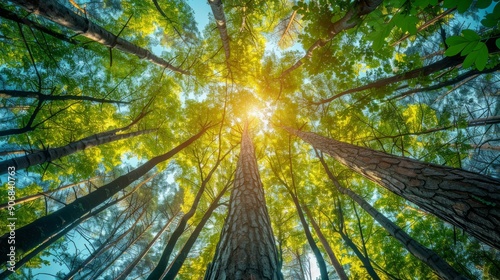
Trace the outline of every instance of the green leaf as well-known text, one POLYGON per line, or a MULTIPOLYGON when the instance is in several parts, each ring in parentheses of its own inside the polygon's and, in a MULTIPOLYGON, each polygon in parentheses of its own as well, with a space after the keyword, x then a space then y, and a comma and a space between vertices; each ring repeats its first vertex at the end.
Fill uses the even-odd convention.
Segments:
POLYGON ((462 30, 462 33, 464 37, 470 41, 479 41, 481 39, 479 35, 474 31, 469 29, 464 29, 466 30, 462 30))
POLYGON ((450 46, 456 45, 461 43, 465 43, 469 41, 468 40, 461 36, 452 36, 450 37, 449 37, 445 40, 447 45, 450 46))
POLYGON ((480 9, 484 9, 490 6, 492 2, 492 0, 478 0, 476 3, 476 7, 480 9))
POLYGON ((469 43, 465 42, 467 43, 463 43, 456 45, 454 45, 448 48, 445 52, 445 56, 454 56, 461 52, 469 43))
POLYGON ((486 18, 481 21, 481 24, 486 27, 493 27, 497 25, 498 21, 499 20, 494 19, 490 19, 486 18))
POLYGON ((456 3, 457 7, 457 11, 460 13, 464 13, 470 6, 472 2, 472 0, 461 0, 459 1, 455 1, 459 3, 456 3))
POLYGON ((500 38, 495 41, 497 48, 499 48, 500 50, 500 38))
POLYGON ((475 61, 476 68, 481 71, 485 69, 488 59, 488 50, 485 44, 483 42, 482 45, 477 52, 478 53, 477 57, 475 61))
POLYGON ((477 51, 473 51, 475 52, 470 53, 465 59, 462 65, 463 68, 468 68, 472 66, 475 62, 479 54, 479 52, 477 51))
POLYGON ((475 41, 467 44, 465 48, 462 50, 461 55, 461 56, 465 56, 472 52, 472 51, 476 50, 476 46, 480 43, 479 41, 475 41))

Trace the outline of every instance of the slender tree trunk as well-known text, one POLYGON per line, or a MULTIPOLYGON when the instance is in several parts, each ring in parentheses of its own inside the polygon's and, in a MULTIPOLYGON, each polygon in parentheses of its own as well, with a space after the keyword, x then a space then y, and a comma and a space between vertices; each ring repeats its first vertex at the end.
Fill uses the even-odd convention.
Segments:
POLYGON ((389 154, 341 142, 318 135, 314 133, 300 131, 287 127, 282 127, 289 132, 309 143, 316 149, 328 154, 361 175, 414 203, 426 211, 462 229, 493 248, 500 249, 500 181, 494 178, 456 168, 447 167, 389 154))
POLYGON ((21 157, 17 157, 0 162, 0 174, 4 174, 7 173, 7 167, 15 167, 18 171, 32 166, 53 161, 60 158, 86 149, 104 144, 145 134, 152 132, 156 130, 143 130, 140 131, 124 134, 107 135, 108 132, 99 133, 85 138, 75 142, 70 143, 64 146, 56 148, 50 148, 46 150, 26 155, 21 157))
POLYGON ((170 226, 173 221, 174 221, 176 216, 178 212, 172 215, 172 216, 159 231, 148 244, 134 260, 126 267, 124 271, 119 274, 115 279, 118 280, 124 280, 133 270, 137 265, 146 255, 160 237, 170 226))
POLYGON ((364 209, 369 214, 383 227, 387 230, 387 232, 402 244, 411 254, 434 270, 437 275, 444 279, 452 279, 461 280, 468 279, 459 273, 437 254, 433 251, 427 248, 411 237, 407 233, 368 203, 360 196, 348 188, 344 188, 330 170, 321 156, 320 155, 320 160, 331 181, 332 181, 338 191, 348 196, 364 209))
MULTIPOLYGON (((22 254, 32 249, 43 242, 47 238, 55 234, 90 211, 145 174, 159 163, 167 160, 189 145, 201 136, 209 127, 204 127, 201 131, 173 149, 165 154, 155 157, 134 170, 101 187, 95 191, 83 197, 77 199, 73 202, 64 207, 25 226, 15 230, 16 242, 16 250, 17 254, 22 254)), ((5 263, 8 259, 9 247, 9 231, 0 238, 0 261, 5 263)))
POLYGON ((88 264, 108 250, 127 235, 135 228, 137 224, 146 212, 147 211, 143 208, 142 212, 132 225, 128 229, 122 233, 118 237, 114 236, 123 225, 137 209, 131 212, 129 208, 124 210, 127 214, 124 219, 113 228, 104 242, 96 249, 82 262, 76 267, 66 274, 63 280, 72 280, 76 274, 83 270, 88 264))
POLYGON ((281 73, 280 78, 283 78, 290 73, 305 63, 305 61, 311 58, 315 50, 324 46, 341 32, 352 28, 356 26, 359 22, 360 18, 364 15, 368 14, 377 8, 382 2, 382 0, 366 0, 362 1, 355 1, 355 3, 347 12, 341 19, 331 24, 328 29, 328 34, 326 38, 319 39, 309 47, 305 55, 293 65, 281 73))
POLYGON ((23 17, 21 17, 12 12, 7 10, 0 7, 0 17, 5 18, 18 23, 23 24, 40 31, 51 36, 55 38, 69 43, 75 45, 79 44, 79 42, 62 34, 58 33, 43 26, 38 23, 35 22, 23 17))
MULTIPOLYGON (((55 235, 51 236, 45 240, 42 244, 26 255, 16 263, 16 266, 14 270, 17 270, 34 257, 72 230, 90 218, 96 216, 100 213, 112 206, 125 199, 131 195, 141 186, 149 180, 149 178, 138 184, 129 192, 125 195, 115 200, 104 205, 98 209, 84 216, 65 228, 61 231, 55 235)), ((4 279, 14 272, 10 270, 4 270, 0 275, 0 279, 4 279)))
POLYGON ((328 255, 339 277, 339 279, 344 280, 348 280, 348 278, 344 269, 335 255, 332 248, 331 247, 326 238, 322 232, 320 227, 316 222, 312 214, 306 205, 302 207, 308 218, 311 222, 311 224, 324 248, 328 255))
POLYGON ((297 196, 288 189, 289 194, 291 195, 301 222, 307 240, 314 254, 320 271, 321 279, 324 280, 328 280, 328 274, 325 261, 312 235, 299 202, 297 196))
POLYGON ((208 268, 205 276, 205 280, 222 280, 229 279, 233 280, 246 279, 283 279, 281 272, 277 270, 278 263, 276 246, 265 202, 264 193, 259 174, 253 146, 245 124, 242 139, 240 156, 237 165, 234 186, 231 194, 228 213, 221 235, 213 261, 208 268))
POLYGON ((225 51, 226 62, 227 61, 229 61, 230 55, 230 50, 229 39, 230 41, 227 31, 226 20, 223 8, 223 5, 221 0, 211 0, 207 1, 209 2, 212 12, 216 21, 217 26, 222 42, 223 47, 225 51))
POLYGON ((39 92, 33 91, 10 90, 2 89, 0 92, 0 97, 5 98, 13 98, 11 97, 20 98, 33 98, 45 101, 63 101, 67 100, 88 101, 102 103, 127 104, 132 103, 127 101, 112 100, 101 98, 97 98, 89 96, 69 95, 51 95, 43 94, 39 92))
MULTIPOLYGON (((170 237, 159 261, 155 268, 148 277, 147 280, 156 280, 161 278, 165 271, 168 265, 168 262, 178 240, 184 232, 186 228, 187 223, 192 216, 196 213, 197 207, 204 193, 206 187, 215 171, 216 171, 222 160, 232 149, 230 149, 221 159, 220 152, 216 162, 209 172, 207 176, 202 180, 200 187, 192 204, 188 212, 184 215, 182 217, 179 223, 174 231, 170 237)), ((201 167, 199 172, 202 173, 201 167)))
MULTIPOLYGON (((15 200, 16 205, 24 203, 35 200, 41 197, 45 197, 54 192, 60 191, 71 187, 77 186, 84 183, 88 183, 92 181, 99 178, 99 176, 92 178, 75 183, 70 184, 59 187, 52 190, 47 191, 38 193, 33 195, 31 195, 21 198, 15 200)), ((8 203, 5 203, 0 205, 0 209, 3 209, 8 207, 8 203)))
POLYGON ((10 1, 20 6, 29 12, 40 15, 48 19, 74 31, 83 36, 110 48, 115 48, 124 52, 136 55, 141 59, 145 59, 153 63, 179 73, 190 75, 187 71, 174 66, 165 60, 153 54, 149 51, 136 45, 113 34, 84 17, 78 15, 59 3, 55 0, 12 0, 10 1))
POLYGON ((230 185, 229 181, 227 185, 226 185, 212 202, 199 223, 195 228, 186 242, 176 257, 172 262, 166 271, 165 276, 161 279, 166 280, 173 280, 177 275, 188 255, 192 247, 196 241, 199 235, 215 209, 220 206, 219 202, 222 197, 225 193, 230 185))
MULTIPOLYGON (((339 93, 329 98, 324 99, 316 102, 312 102, 312 104, 317 105, 328 103, 336 99, 346 95, 370 89, 379 88, 398 82, 404 81, 410 79, 420 77, 424 77, 436 72, 452 67, 462 64, 465 59, 466 58, 458 54, 451 57, 445 57, 438 61, 423 67, 409 71, 404 73, 381 79, 365 85, 347 90, 339 93)), ((485 41, 487 46, 490 53, 498 52, 499 50, 495 43, 495 39, 489 39, 485 41)), ((486 72, 489 70, 485 70, 486 72)))
POLYGON ((428 92, 434 90, 440 89, 444 87, 456 84, 463 81, 468 78, 473 76, 490 73, 500 70, 500 65, 495 66, 495 67, 487 69, 480 71, 476 69, 470 70, 455 77, 455 78, 430 86, 421 88, 417 88, 406 91, 394 97, 389 98, 389 100, 399 99, 416 93, 424 92, 428 92))

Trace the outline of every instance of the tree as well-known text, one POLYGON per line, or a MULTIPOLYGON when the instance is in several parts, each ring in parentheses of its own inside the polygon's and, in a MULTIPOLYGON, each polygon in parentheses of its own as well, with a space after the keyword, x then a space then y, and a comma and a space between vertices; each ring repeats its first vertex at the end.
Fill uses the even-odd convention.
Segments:
POLYGON ((500 5, 497 0, 458 1, 448 0, 263 1, 216 0, 196 4, 183 0, 67 1, 14 0, 0 3, 0 219, 11 223, 0 232, 0 278, 25 279, 193 279, 244 278, 303 279, 500 279, 498 246, 500 155, 499 85, 500 5), (296 128, 291 135, 279 125, 296 128), (295 139, 294 132, 313 143, 295 139), (315 149, 328 156, 318 160, 315 149))
POLYGON ((253 146, 248 131, 248 123, 246 123, 242 133, 241 149, 236 171, 234 184, 229 205, 228 213, 214 259, 207 270, 205 279, 249 279, 253 278, 264 279, 282 279, 281 273, 277 268, 278 263, 274 237, 272 231, 259 174, 253 146))

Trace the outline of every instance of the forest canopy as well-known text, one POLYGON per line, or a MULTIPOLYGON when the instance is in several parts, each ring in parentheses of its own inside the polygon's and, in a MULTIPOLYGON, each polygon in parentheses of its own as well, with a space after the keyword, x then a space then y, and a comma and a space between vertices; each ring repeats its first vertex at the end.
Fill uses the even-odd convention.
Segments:
POLYGON ((307 0, 236 1, 232 0, 116 0, 96 1, 74 0, 10 0, 0 2, 0 218, 2 222, 0 244, 0 279, 247 279, 330 279, 500 279, 500 108, 499 103, 500 35, 500 2, 496 0, 307 0))

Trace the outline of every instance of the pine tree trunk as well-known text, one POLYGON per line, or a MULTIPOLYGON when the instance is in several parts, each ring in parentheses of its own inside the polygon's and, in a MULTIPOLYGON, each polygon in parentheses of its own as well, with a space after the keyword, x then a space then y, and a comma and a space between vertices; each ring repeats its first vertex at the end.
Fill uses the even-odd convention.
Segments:
POLYGON ((143 130, 125 134, 113 134, 109 135, 109 132, 99 133, 57 148, 52 148, 23 156, 14 158, 0 162, 0 174, 6 174, 8 167, 15 167, 18 171, 32 166, 53 161, 60 158, 89 148, 108 143, 137 136, 148 133, 150 133, 155 130, 143 130))
MULTIPOLYGON (((170 151, 154 158, 132 171, 101 187, 95 191, 83 197, 77 199, 73 202, 62 208, 46 216, 42 217, 27 225, 15 230, 16 242, 16 253, 19 255, 29 251, 40 244, 45 240, 55 234, 93 209, 142 176, 158 164, 167 160, 189 145, 201 136, 209 127, 204 127, 201 131, 170 151)), ((0 262, 7 263, 9 250, 9 231, 0 238, 0 262)))
POLYGON ((309 143, 315 148, 330 155, 338 161, 376 183, 415 204, 426 211, 464 230, 493 248, 500 249, 500 181, 490 177, 456 168, 446 167, 397 156, 341 142, 318 135, 314 133, 300 131, 286 127, 282 127, 289 132, 309 143))
POLYGON ((398 226, 364 200, 363 198, 348 188, 344 188, 330 170, 326 164, 322 157, 319 158, 330 179, 334 184, 338 191, 348 196, 364 209, 367 213, 373 217, 382 227, 386 229, 388 233, 401 243, 411 254, 434 270, 436 274, 440 276, 443 279, 453 279, 460 280, 468 279, 459 273, 437 254, 433 251, 427 248, 414 239, 398 226))
POLYGON ((225 222, 213 261, 210 265, 205 276, 205 280, 223 280, 228 279, 232 280, 249 279, 283 279, 281 272, 277 270, 278 263, 277 252, 265 201, 263 188, 258 171, 253 145, 245 127, 242 137, 240 156, 237 165, 234 186, 231 194, 228 215, 225 222))
POLYGON ((29 12, 40 15, 50 20, 74 31, 83 36, 110 48, 115 48, 124 52, 136 55, 141 59, 145 59, 153 63, 169 69, 176 72, 184 74, 190 74, 185 70, 175 67, 165 60, 153 54, 149 51, 121 38, 120 38, 84 17, 78 15, 59 3, 55 0, 12 0, 10 1, 20 6, 29 12))

